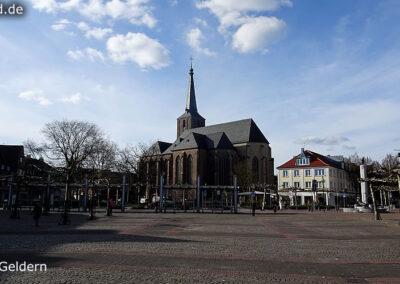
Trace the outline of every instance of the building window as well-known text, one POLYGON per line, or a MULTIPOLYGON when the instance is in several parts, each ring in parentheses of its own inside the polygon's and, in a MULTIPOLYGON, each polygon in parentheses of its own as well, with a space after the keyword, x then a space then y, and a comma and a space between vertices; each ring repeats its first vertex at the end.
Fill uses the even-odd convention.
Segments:
POLYGON ((253 178, 253 182, 258 182, 259 180, 259 163, 257 157, 254 157, 252 161, 252 168, 253 178))
POLYGON ((305 182, 305 187, 307 188, 311 188, 311 182, 307 181, 309 182, 305 182))
POLYGON ((308 158, 297 158, 296 161, 296 165, 309 165, 310 163, 310 159, 308 158))
POLYGON ((324 169, 316 169, 315 171, 315 175, 318 176, 324 176, 324 169))
POLYGON ((180 171, 181 163, 179 155, 176 159, 175 174, 175 178, 176 184, 180 184, 181 180, 180 178, 180 174, 181 170, 180 171))
POLYGON ((307 176, 311 176, 311 170, 305 170, 305 175, 307 176))
POLYGON ((294 174, 295 178, 297 176, 299 176, 299 170, 294 170, 294 174))
POLYGON ((294 187, 296 188, 300 188, 300 183, 298 182, 294 182, 294 187))
POLYGON ((324 182, 322 181, 318 181, 317 184, 317 188, 324 188, 324 182))
POLYGON ((288 172, 289 171, 285 170, 283 172, 283 177, 288 177, 288 172))
POLYGON ((187 127, 186 126, 186 121, 184 119, 182 123, 183 123, 183 128, 187 127))
POLYGON ((289 186, 288 187, 288 182, 283 182, 283 188, 288 188, 289 186))
POLYGON ((191 155, 189 155, 187 162, 187 183, 189 184, 193 184, 193 177, 192 179, 193 171, 193 159, 191 155))

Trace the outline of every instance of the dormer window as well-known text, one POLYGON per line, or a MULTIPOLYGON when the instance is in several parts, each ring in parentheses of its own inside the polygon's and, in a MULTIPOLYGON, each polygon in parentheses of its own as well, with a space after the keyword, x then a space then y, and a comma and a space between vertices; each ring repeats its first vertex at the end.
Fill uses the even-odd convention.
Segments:
POLYGON ((309 165, 310 163, 310 158, 306 153, 304 150, 304 148, 302 148, 301 151, 300 157, 296 158, 296 165, 309 165))
POLYGON ((297 158, 296 161, 296 165, 309 165, 310 163, 310 158, 306 157, 302 157, 304 158, 297 158))

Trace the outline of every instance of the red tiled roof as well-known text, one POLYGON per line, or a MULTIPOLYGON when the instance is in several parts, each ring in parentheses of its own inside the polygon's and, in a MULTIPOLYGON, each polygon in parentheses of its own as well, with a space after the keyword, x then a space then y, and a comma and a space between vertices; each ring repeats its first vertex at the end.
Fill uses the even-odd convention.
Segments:
POLYGON ((336 163, 330 159, 320 154, 307 150, 304 152, 307 153, 310 157, 310 164, 308 165, 296 165, 296 158, 298 158, 301 154, 297 155, 287 162, 278 167, 277 168, 277 169, 284 168, 294 168, 299 167, 297 168, 306 167, 317 167, 326 166, 339 167, 337 163, 336 163))

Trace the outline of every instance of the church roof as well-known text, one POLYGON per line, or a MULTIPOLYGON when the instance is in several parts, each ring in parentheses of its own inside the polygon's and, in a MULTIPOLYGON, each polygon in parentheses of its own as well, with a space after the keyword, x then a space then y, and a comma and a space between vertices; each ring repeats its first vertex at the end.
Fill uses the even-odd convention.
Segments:
POLYGON ((234 149, 233 144, 253 142, 269 143, 263 134, 252 119, 247 119, 197 128, 185 130, 178 139, 162 154, 169 154, 174 151, 199 148, 197 149, 234 149))
POLYGON ((189 81, 189 85, 187 99, 186 108, 185 110, 191 113, 197 113, 197 106, 196 101, 194 84, 193 75, 193 70, 192 66, 191 66, 189 74, 190 76, 189 81))
POLYGON ((162 154, 172 153, 174 151, 184 150, 191 149, 234 149, 234 147, 228 138, 223 132, 213 133, 206 135, 201 134, 193 132, 187 132, 186 135, 182 135, 170 146, 168 150, 162 154))
POLYGON ((254 142, 269 143, 254 121, 251 119, 246 119, 225 123, 190 129, 183 132, 181 136, 186 135, 191 132, 193 132, 205 135, 221 132, 225 133, 228 138, 232 144, 244 143, 249 142, 254 142))
POLYGON ((159 155, 162 153, 171 146, 172 143, 165 142, 161 141, 157 141, 149 148, 148 152, 150 157, 151 156, 155 155, 159 155))

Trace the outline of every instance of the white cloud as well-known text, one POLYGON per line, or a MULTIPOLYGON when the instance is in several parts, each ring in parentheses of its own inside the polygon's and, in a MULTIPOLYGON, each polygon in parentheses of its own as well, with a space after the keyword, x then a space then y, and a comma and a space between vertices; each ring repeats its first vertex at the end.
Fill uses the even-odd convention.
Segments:
POLYGON ((67 53, 67 55, 71 58, 75 60, 79 60, 83 58, 86 58, 93 62, 97 60, 105 61, 105 58, 102 52, 92 48, 88 47, 86 49, 82 50, 74 50, 76 51, 69 50, 67 53))
POLYGON ((67 103, 78 104, 82 99, 82 95, 80 93, 76 93, 72 95, 71 96, 62 98, 61 101, 67 103))
POLYGON ((279 39, 283 36, 286 26, 285 22, 274 17, 259 17, 255 18, 249 18, 247 23, 243 24, 232 36, 232 47, 240 53, 247 53, 257 51, 261 51, 269 44, 279 39))
POLYGON ((44 106, 52 104, 52 102, 43 95, 43 91, 41 90, 29 90, 27 91, 22 92, 17 96, 20 98, 29 101, 35 101, 39 103, 39 105, 43 105, 44 106))
POLYGON ((89 59, 89 60, 94 61, 98 59, 101 59, 99 60, 103 61, 105 60, 104 56, 102 52, 92 48, 90 48, 89 47, 85 49, 86 54, 89 59))
POLYGON ((70 49, 67 53, 68 56, 75 60, 78 60, 84 57, 84 53, 80 50, 72 51, 70 49))
POLYGON ((57 1, 53 0, 32 0, 32 3, 34 8, 39 10, 40 11, 44 11, 48 13, 53 13, 58 9, 58 5, 57 1))
POLYGON ((107 34, 112 33, 112 29, 108 28, 95 28, 91 29, 88 29, 85 34, 85 37, 90 38, 95 38, 99 40, 103 39, 107 34))
POLYGON ((133 24, 138 25, 144 25, 152 29, 156 25, 157 21, 152 14, 152 8, 147 4, 150 0, 129 0, 125 1, 115 0, 108 1, 98 0, 91 0, 87 1, 77 0, 60 1, 56 0, 31 0, 34 8, 48 13, 53 13, 69 11, 73 11, 79 13, 84 17, 93 21, 100 21, 104 18, 110 18, 115 20, 119 20, 123 19, 128 20, 133 24))
POLYGON ((56 22, 56 23, 51 26, 51 28, 55 31, 60 31, 65 30, 67 26, 71 24, 71 22, 70 21, 66 19, 63 19, 56 22))
POLYGON ((218 31, 227 39, 231 37, 233 32, 232 43, 232 47, 240 53, 244 53, 258 51, 264 52, 267 45, 280 38, 284 32, 285 22, 274 17, 259 16, 249 15, 250 12, 262 12, 273 11, 282 6, 292 6, 291 0, 252 0, 242 1, 220 0, 204 0, 196 3, 197 9, 207 9, 219 19, 219 23, 218 31), (239 27, 235 32, 231 31, 233 27, 239 27))
POLYGON ((193 28, 188 32, 186 36, 186 40, 189 46, 195 50, 197 52, 203 54, 207 56, 214 56, 216 53, 212 51, 207 48, 203 48, 201 43, 205 38, 203 34, 199 28, 193 28))
POLYGON ((76 24, 77 28, 83 31, 86 31, 90 29, 89 25, 88 25, 84 22, 80 22, 76 24))
POLYGON ((194 18, 195 23, 203 26, 204 27, 208 27, 208 25, 206 21, 202 19, 198 18, 194 18))
POLYGON ((287 6, 291 7, 293 3, 289 0, 250 0, 242 1, 220 0, 208 0, 202 1, 196 3, 197 8, 201 9, 206 8, 219 19, 220 23, 219 31, 223 32, 228 28, 232 26, 237 26, 242 24, 246 17, 246 13, 253 11, 256 12, 272 11, 277 9, 281 6, 287 6))
POLYGON ((107 44, 107 49, 110 57, 114 62, 123 63, 127 61, 131 61, 137 63, 142 68, 150 67, 156 69, 168 66, 170 62, 169 55, 169 51, 161 44, 156 40, 149 37, 142 33, 130 33, 130 32, 125 35, 119 34, 108 39, 107 44))
POLYGON ((332 136, 322 137, 310 136, 306 136, 300 138, 295 141, 296 144, 308 144, 327 145, 336 145, 349 141, 349 138, 341 136, 332 136))

